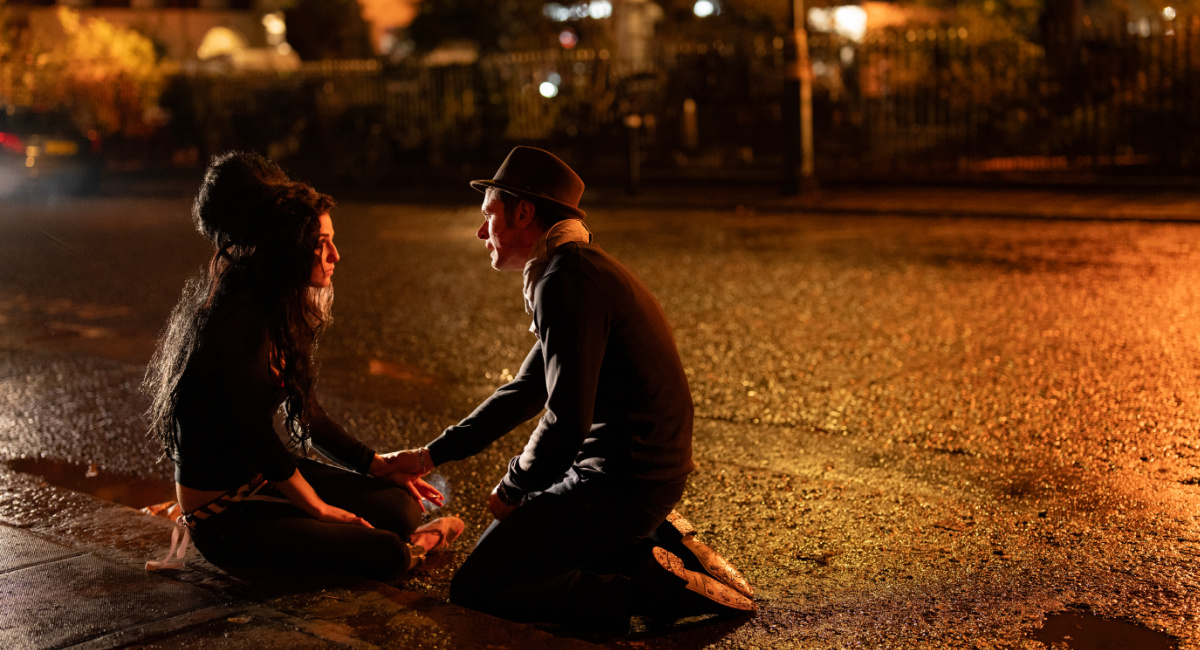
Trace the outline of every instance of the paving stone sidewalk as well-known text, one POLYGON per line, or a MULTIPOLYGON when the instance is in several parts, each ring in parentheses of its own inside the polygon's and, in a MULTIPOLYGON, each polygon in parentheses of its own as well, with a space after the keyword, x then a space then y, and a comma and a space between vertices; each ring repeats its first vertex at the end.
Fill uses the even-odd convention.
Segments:
POLYGON ((440 648, 462 650, 489 648, 592 648, 596 645, 580 640, 555 636, 536 628, 495 619, 416 592, 368 580, 310 574, 258 581, 223 574, 190 549, 185 570, 159 573, 145 571, 144 561, 161 557, 170 541, 172 524, 166 519, 43 483, 40 478, 0 468, 0 603, 0 647, 17 649, 142 647, 147 648, 231 647, 236 648, 440 648))

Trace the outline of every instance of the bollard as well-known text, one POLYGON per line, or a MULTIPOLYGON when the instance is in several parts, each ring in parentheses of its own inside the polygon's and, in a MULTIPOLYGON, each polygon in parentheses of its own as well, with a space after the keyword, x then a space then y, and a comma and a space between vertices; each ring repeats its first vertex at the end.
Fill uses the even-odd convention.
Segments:
POLYGON ((629 194, 637 194, 640 186, 640 134, 642 123, 642 117, 638 114, 632 114, 625 116, 623 122, 629 131, 628 183, 627 190, 629 194))
POLYGON ((684 100, 681 124, 681 140, 686 151, 693 152, 699 149, 699 145, 698 120, 696 103, 693 99, 689 98, 684 100))

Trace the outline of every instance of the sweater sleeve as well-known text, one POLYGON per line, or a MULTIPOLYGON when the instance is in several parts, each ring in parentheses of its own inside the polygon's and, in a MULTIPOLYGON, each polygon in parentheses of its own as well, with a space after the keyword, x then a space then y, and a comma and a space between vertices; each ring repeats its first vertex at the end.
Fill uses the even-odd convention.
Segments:
POLYGON ((544 277, 535 291, 534 316, 540 334, 545 367, 546 411, 520 456, 512 461, 504 481, 509 489, 521 493, 544 489, 560 478, 569 469, 591 429, 601 366, 605 353, 610 325, 607 306, 593 280, 578 270, 561 269, 544 277))
POLYGON ((270 368, 271 345, 265 318, 256 308, 244 307, 230 314, 217 325, 216 340, 220 341, 219 363, 225 389, 225 397, 233 416, 230 425, 235 431, 235 438, 252 464, 269 481, 282 481, 290 477, 296 469, 294 458, 277 434, 272 421, 275 397, 280 387, 270 368))
POLYGON ((313 401, 310 425, 310 434, 312 442, 323 454, 362 474, 367 474, 375 455, 375 451, 348 432, 328 415, 320 405, 313 401))
POLYGON ((466 458, 475 455, 520 424, 529 420, 542 410, 546 400, 542 348, 539 342, 534 345, 514 379, 498 389, 461 422, 446 429, 443 434, 427 445, 434 465, 466 458))

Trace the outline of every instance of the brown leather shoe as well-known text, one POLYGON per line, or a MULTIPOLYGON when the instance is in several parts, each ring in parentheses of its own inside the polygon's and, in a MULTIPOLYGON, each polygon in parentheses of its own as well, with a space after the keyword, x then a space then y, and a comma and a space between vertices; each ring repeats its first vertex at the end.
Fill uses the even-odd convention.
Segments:
POLYGON ((682 535, 682 544, 694 555, 696 560, 705 573, 738 592, 748 598, 753 598, 753 590, 751 586, 741 573, 727 560, 712 549, 695 538, 696 530, 694 526, 677 512, 673 510, 667 517, 667 521, 682 535))
POLYGON ((703 573, 687 570, 680 558, 660 546, 651 550, 655 560, 661 567, 675 576, 685 581, 685 588, 712 603, 730 610, 749 612, 756 610, 753 601, 720 582, 703 573))

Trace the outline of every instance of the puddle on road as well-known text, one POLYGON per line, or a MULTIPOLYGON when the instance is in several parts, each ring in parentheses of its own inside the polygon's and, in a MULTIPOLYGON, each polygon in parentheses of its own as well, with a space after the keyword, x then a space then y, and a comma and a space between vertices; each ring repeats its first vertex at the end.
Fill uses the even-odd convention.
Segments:
POLYGON ((15 458, 2 463, 15 471, 41 477, 49 484, 83 493, 137 509, 175 499, 174 485, 170 482, 99 470, 94 464, 82 464, 43 458, 15 458))
POLYGON ((1069 611, 1047 615, 1045 626, 1033 633, 1033 638, 1053 648, 1066 648, 1072 650, 1111 650, 1135 648, 1139 650, 1178 650, 1178 645, 1172 637, 1129 622, 1101 618, 1089 613, 1069 611))
POLYGON ((374 376, 381 376, 406 382, 426 384, 445 383, 440 378, 422 372, 414 366, 389 362, 378 359, 370 359, 368 363, 368 374, 374 376))

